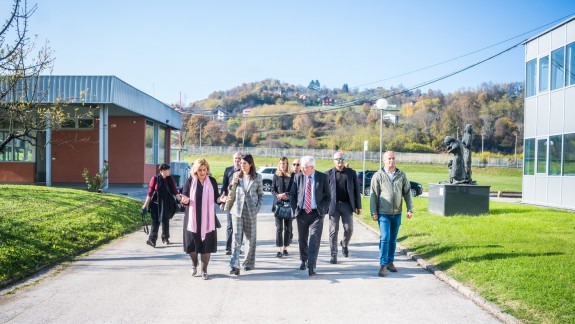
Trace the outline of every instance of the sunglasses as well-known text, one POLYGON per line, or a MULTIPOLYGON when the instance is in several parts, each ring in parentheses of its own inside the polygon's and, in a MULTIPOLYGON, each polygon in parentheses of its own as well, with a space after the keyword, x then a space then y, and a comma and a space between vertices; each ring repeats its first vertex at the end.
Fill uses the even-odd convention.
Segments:
POLYGON ((300 166, 300 164, 298 164, 294 163, 293 166, 300 166))
POLYGON ((343 161, 346 159, 344 158, 335 158, 334 161, 343 161))

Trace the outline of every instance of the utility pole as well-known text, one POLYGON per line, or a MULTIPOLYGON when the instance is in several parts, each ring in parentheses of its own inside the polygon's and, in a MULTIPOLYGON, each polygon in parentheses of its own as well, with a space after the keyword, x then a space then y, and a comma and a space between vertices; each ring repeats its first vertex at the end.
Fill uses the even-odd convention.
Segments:
POLYGON ((242 138, 242 148, 246 147, 245 146, 245 139, 246 125, 247 127, 246 122, 246 120, 244 119, 243 137, 242 138))
POLYGON ((481 147, 481 152, 483 155, 484 149, 484 135, 482 132, 481 137, 481 144, 482 142, 481 147))
POLYGON ((517 141, 518 139, 517 132, 515 132, 515 151, 514 156, 515 154, 515 160, 516 168, 518 168, 517 151, 517 141))

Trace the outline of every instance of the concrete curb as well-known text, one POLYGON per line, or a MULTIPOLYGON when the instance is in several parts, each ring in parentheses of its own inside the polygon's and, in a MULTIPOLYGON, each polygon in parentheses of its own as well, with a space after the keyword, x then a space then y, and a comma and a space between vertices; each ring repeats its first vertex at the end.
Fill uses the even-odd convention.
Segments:
MULTIPOLYGON (((419 266, 434 274, 437 278, 445 282, 455 290, 491 314, 504 323, 513 324, 521 323, 522 322, 511 315, 503 312, 498 306, 488 301, 461 283, 449 276, 432 264, 423 259, 422 257, 403 246, 398 243, 397 246, 398 250, 406 255, 413 260, 416 261, 419 266)), ((367 224, 362 220, 354 216, 355 220, 372 232, 379 236, 379 232, 367 224)))

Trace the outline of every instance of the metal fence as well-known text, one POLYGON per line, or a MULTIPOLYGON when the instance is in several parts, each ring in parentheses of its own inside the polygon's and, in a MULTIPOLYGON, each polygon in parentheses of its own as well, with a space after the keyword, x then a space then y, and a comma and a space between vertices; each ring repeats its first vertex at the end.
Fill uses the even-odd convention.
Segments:
MULTIPOLYGON (((278 157, 285 156, 290 157, 313 156, 319 159, 331 159, 336 150, 320 149, 288 148, 244 147, 246 148, 223 146, 185 146, 183 150, 183 155, 226 155, 230 156, 239 151, 245 154, 249 153, 255 156, 264 157, 278 157)), ((409 163, 434 164, 447 164, 453 155, 445 154, 421 153, 410 153, 394 152, 398 161, 409 163)), ((500 167, 523 168, 523 161, 512 158, 487 158, 484 162, 478 157, 472 157, 472 165, 483 167, 500 167)), ((347 160, 357 160, 361 161, 363 158, 363 151, 343 151, 347 160)), ((369 151, 365 151, 366 161, 379 161, 379 152, 369 151)), ((172 146, 172 154, 174 159, 179 148, 172 146)))

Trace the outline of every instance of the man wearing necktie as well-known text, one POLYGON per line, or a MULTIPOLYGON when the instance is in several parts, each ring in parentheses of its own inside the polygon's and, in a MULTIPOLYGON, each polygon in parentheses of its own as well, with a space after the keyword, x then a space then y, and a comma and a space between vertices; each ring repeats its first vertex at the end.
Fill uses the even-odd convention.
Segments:
MULTIPOLYGON (((242 155, 239 151, 233 154, 233 165, 225 169, 222 182, 222 187, 221 192, 225 193, 226 197, 229 194, 228 187, 232 180, 235 172, 239 171, 242 155)), ((227 218, 227 222, 226 245, 226 255, 231 255, 231 250, 233 230, 232 220, 230 211, 226 211, 227 218)), ((220 206, 223 211, 224 208, 224 204, 220 206)))
POLYGON ((298 237, 301 264, 300 270, 308 269, 309 276, 316 276, 315 271, 323 227, 323 220, 328 211, 331 198, 328 180, 325 174, 320 172, 315 172, 315 159, 310 156, 305 156, 300 159, 302 172, 295 175, 294 180, 290 193, 290 202, 293 213, 297 216, 297 222, 299 238, 298 237))

